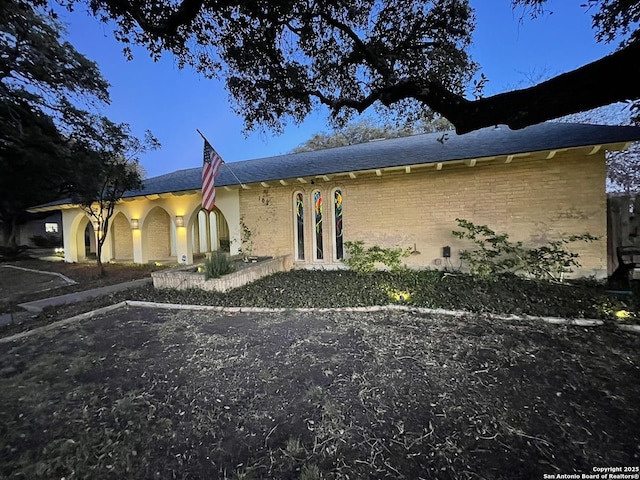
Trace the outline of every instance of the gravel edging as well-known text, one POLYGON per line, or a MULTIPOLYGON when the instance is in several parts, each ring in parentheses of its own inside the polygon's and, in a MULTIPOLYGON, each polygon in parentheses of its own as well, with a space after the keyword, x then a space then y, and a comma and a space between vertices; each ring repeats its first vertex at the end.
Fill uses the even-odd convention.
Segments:
MULTIPOLYGON (((37 328, 6 337, 0 338, 0 344, 14 341, 61 327, 74 322, 86 319, 124 307, 153 308, 171 310, 181 310, 208 311, 222 313, 271 313, 294 312, 354 312, 369 313, 385 311, 400 311, 423 314, 444 315, 458 317, 477 313, 461 310, 453 310, 436 308, 412 307, 401 305, 394 305, 363 307, 309 308, 279 308, 257 307, 231 307, 200 305, 176 304, 130 300, 126 300, 121 302, 84 313, 37 328)), ((516 320, 542 321, 550 324, 589 327, 601 326, 606 322, 598 319, 567 319, 556 317, 544 317, 525 315, 510 315, 480 314, 490 318, 509 321, 516 320)), ((640 325, 616 324, 619 329, 626 332, 640 334, 640 325)))

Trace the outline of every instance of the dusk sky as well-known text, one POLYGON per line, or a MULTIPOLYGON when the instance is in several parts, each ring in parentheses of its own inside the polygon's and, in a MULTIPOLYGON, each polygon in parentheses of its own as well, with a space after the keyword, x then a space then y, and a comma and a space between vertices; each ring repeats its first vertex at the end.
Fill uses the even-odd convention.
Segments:
MULTIPOLYGON (((141 136, 147 128, 162 142, 162 149, 143 155, 142 162, 149 177, 201 165, 203 144, 195 129, 202 131, 227 163, 287 153, 317 132, 329 130, 326 111, 313 112, 302 125, 289 125, 280 137, 269 133, 253 133, 245 138, 242 119, 233 113, 222 81, 204 79, 189 68, 179 69, 169 53, 155 64, 143 48, 134 48, 134 61, 127 61, 122 53, 122 45, 114 41, 111 28, 78 9, 72 14, 65 12, 61 16, 68 29, 68 40, 83 54, 98 64, 103 75, 111 85, 111 104, 102 112, 113 121, 130 123, 134 134, 141 136)), ((520 22, 521 10, 512 11, 510 0, 472 0, 471 4, 476 10, 477 22, 471 54, 489 81, 485 89, 485 97, 511 88, 529 86, 531 77, 555 75, 578 67, 612 52, 618 44, 600 44, 595 41, 591 21, 591 15, 579 0, 549 0, 547 8, 553 13, 542 18, 520 22)))

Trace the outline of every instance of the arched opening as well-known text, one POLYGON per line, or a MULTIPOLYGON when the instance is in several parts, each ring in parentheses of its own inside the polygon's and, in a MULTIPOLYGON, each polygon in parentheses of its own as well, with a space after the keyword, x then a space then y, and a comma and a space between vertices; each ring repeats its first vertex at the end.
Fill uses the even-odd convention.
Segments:
POLYGON ((133 261, 133 237, 129 221, 127 219, 123 213, 119 213, 112 219, 110 230, 113 243, 113 258, 118 261, 133 261))
POLYGON ((193 227, 192 237, 194 254, 202 256, 206 253, 218 250, 228 253, 230 252, 230 236, 228 224, 224 216, 220 210, 214 207, 213 211, 209 212, 203 209, 198 212, 193 227))
POLYGON ((92 224, 86 216, 83 216, 78 226, 76 233, 76 247, 78 256, 77 261, 80 262, 90 259, 92 260, 96 258, 96 252, 97 248, 96 243, 96 237, 94 228, 92 224))
POLYGON ((143 247, 143 251, 145 254, 145 261, 166 260, 171 257, 171 219, 168 213, 160 207, 156 207, 149 212, 145 218, 142 229, 143 247))
POLYGON ((335 261, 342 260, 344 256, 343 227, 343 195, 341 189, 334 189, 332 193, 333 207, 332 209, 333 213, 332 237, 333 235, 333 258, 335 261))
POLYGON ((304 195, 300 190, 294 193, 293 205, 294 207, 294 243, 295 259, 299 261, 305 261, 305 250, 304 227, 304 195))
POLYGON ((324 259, 323 225, 323 202, 322 193, 318 190, 312 192, 313 207, 314 231, 313 239, 314 253, 314 260, 319 261, 324 259))

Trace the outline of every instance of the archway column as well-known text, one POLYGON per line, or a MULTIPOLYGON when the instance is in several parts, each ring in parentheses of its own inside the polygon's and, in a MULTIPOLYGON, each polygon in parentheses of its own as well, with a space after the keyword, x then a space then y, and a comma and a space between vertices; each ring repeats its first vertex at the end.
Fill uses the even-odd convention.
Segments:
MULTIPOLYGON (((102 246, 101 257, 101 262, 105 263, 109 262, 113 257, 113 248, 112 231, 110 227, 110 231, 107 234, 108 237, 104 242, 102 246)), ((96 243, 96 254, 97 252, 97 247, 98 241, 100 237, 104 233, 101 231, 95 231, 96 243)))
POLYGON ((84 236, 84 229, 85 225, 78 221, 78 210, 74 209, 64 209, 62 212, 62 222, 64 235, 63 236, 64 261, 68 263, 75 263, 79 261, 78 243, 77 240, 79 225, 82 225, 82 233, 84 236))
POLYGON ((141 229, 132 229, 133 253, 133 262, 137 264, 144 264, 148 262, 144 257, 143 249, 142 234, 141 229))
POLYGON ((216 200, 216 207, 220 210, 226 221, 229 229, 230 239, 230 255, 237 255, 240 253, 242 244, 241 239, 242 233, 240 227, 240 213, 239 190, 233 190, 231 191, 224 191, 216 200))
POLYGON ((176 254, 178 263, 183 264, 193 264, 193 252, 192 243, 190 240, 188 233, 188 229, 185 225, 181 227, 176 227, 176 254))

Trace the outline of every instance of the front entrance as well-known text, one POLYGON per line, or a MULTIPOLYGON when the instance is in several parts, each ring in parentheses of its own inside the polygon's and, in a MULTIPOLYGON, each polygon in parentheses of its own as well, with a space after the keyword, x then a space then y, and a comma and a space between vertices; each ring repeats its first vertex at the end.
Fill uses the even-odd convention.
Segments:
POLYGON ((203 255, 210 252, 219 250, 223 252, 230 253, 230 236, 228 224, 222 212, 216 208, 210 212, 203 210, 199 210, 196 220, 193 225, 192 238, 193 236, 193 250, 195 255, 203 255))

